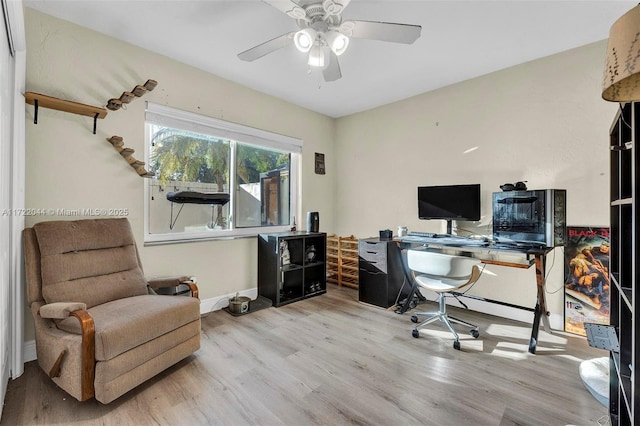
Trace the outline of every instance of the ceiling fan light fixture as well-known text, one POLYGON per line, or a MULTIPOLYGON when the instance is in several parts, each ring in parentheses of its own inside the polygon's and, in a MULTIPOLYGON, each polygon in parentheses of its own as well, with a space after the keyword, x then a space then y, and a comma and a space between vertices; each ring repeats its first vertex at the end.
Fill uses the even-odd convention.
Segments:
POLYGON ((308 65, 314 67, 321 68, 325 67, 326 60, 325 53, 323 48, 320 44, 316 43, 311 48, 309 52, 308 65))
POLYGON ((339 32, 335 31, 329 31, 325 36, 328 45, 333 52, 338 56, 342 55, 346 51, 349 44, 349 38, 343 34, 339 32))
POLYGON ((295 33, 294 38, 294 43, 297 49, 302 52, 307 52, 311 49, 313 45, 317 35, 316 31, 311 28, 305 28, 295 33))
POLYGON ((298 29, 285 33, 280 36, 257 45, 239 54, 238 58, 245 61, 254 61, 266 55, 289 45, 292 40, 297 49, 307 55, 309 73, 320 70, 325 82, 333 82, 342 77, 338 57, 347 50, 351 37, 405 44, 412 44, 420 37, 422 28, 420 25, 413 25, 400 23, 373 21, 343 21, 342 13, 352 0, 262 0, 280 11, 295 19, 298 29))

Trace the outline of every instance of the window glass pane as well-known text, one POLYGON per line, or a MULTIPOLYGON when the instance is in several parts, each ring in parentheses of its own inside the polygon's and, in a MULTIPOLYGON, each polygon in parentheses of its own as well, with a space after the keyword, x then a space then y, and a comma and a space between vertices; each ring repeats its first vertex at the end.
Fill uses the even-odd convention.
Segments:
POLYGON ((297 207, 298 177, 303 140, 156 104, 147 103, 146 118, 146 155, 147 169, 155 174, 154 178, 145 179, 145 243, 154 244, 226 237, 239 237, 255 235, 264 232, 279 232, 289 230, 297 207))
POLYGON ((201 197, 205 194, 229 192, 231 142, 229 140, 177 129, 150 124, 149 129, 150 143, 149 170, 157 175, 149 183, 149 233, 202 232, 229 228, 229 216, 230 202, 223 206, 198 202, 181 203, 168 201, 179 192, 189 192, 180 195, 201 197))
POLYGON ((291 153, 238 143, 236 147, 236 176, 235 223, 236 228, 286 225, 290 224, 290 183, 291 153))

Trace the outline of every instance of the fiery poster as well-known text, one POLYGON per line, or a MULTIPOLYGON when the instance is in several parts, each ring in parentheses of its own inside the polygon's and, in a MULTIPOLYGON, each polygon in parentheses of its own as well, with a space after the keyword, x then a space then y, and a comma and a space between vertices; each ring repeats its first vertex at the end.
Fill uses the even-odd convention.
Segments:
POLYGON ((585 336, 584 323, 609 324, 610 301, 609 276, 609 249, 610 245, 609 228, 603 227, 567 227, 567 242, 565 249, 565 331, 585 336))

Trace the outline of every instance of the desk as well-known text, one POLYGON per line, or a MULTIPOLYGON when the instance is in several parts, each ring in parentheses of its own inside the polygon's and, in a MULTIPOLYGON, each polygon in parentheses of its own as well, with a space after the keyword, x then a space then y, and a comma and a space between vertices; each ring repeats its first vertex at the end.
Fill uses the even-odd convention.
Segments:
MULTIPOLYGON (((511 307, 533 311, 534 315, 531 337, 529 345, 529 352, 535 354, 537 344, 540 322, 542 320, 545 331, 551 332, 549 321, 545 292, 546 277, 545 275, 547 254, 554 248, 523 248, 489 244, 483 245, 470 241, 471 244, 465 244, 463 238, 456 241, 445 241, 446 244, 439 242, 437 238, 402 237, 394 240, 403 248, 410 248, 418 245, 447 254, 468 256, 479 259, 482 263, 526 269, 534 265, 536 269, 537 301, 534 308, 530 308, 475 296, 461 295, 492 303, 496 303, 511 307)), ((407 311, 411 296, 402 308, 401 313, 407 311)), ((418 286, 414 281, 412 289, 412 296, 418 286)))

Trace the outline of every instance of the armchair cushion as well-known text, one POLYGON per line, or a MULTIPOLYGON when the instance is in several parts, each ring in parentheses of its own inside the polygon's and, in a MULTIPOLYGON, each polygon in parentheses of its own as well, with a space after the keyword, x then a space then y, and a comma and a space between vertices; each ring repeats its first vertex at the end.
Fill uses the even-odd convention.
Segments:
MULTIPOLYGON (((166 334, 199 318, 199 300, 194 298, 164 296, 144 295, 115 300, 89 309, 88 310, 94 321, 95 327, 95 361, 104 361, 109 360, 129 350, 166 334)), ((79 323, 76 318, 68 318, 58 322, 57 327, 70 333, 81 334, 79 323)))
POLYGON ((63 319, 68 318, 70 313, 75 311, 82 310, 86 310, 86 304, 82 303, 74 302, 58 302, 44 305, 39 308, 39 313, 42 318, 55 319, 63 319))
POLYGON ((139 264, 137 252, 129 223, 126 219, 107 220, 58 221, 37 223, 33 228, 39 245, 42 283, 42 295, 47 303, 70 301, 85 303, 88 308, 122 298, 147 294, 147 284, 139 264))

